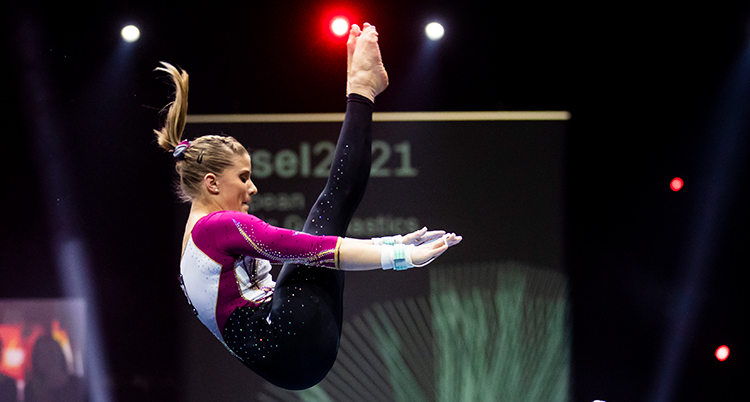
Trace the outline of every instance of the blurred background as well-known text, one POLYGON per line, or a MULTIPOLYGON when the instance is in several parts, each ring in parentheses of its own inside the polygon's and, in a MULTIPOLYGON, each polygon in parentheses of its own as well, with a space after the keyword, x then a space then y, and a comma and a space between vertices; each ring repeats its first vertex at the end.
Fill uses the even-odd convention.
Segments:
MULTIPOLYGON (((540 123, 510 127, 504 123, 488 131, 485 152, 499 151, 497 170, 474 172, 463 165, 473 148, 454 154, 462 132, 451 127, 418 135, 412 149, 429 150, 419 162, 420 172, 440 167, 405 204, 424 200, 433 204, 419 212, 419 224, 432 225, 454 210, 457 223, 467 211, 485 211, 486 221, 469 214, 468 230, 484 226, 475 236, 502 245, 497 248, 466 245, 433 271, 424 271, 413 296, 414 307, 446 283, 466 283, 454 277, 464 264, 475 262, 475 281, 495 281, 525 263, 526 281, 565 299, 566 382, 564 401, 620 401, 737 400, 748 373, 745 284, 741 279, 748 240, 748 98, 750 94, 750 11, 746 5, 673 6, 649 4, 607 5, 415 1, 279 1, 274 2, 148 3, 127 2, 28 4, 2 4, 2 82, 5 155, 0 158, 5 179, 0 238, 0 299, 11 301, 83 299, 87 349, 91 399, 106 401, 209 400, 216 385, 190 370, 203 364, 217 376, 227 372, 243 384, 223 400, 273 400, 287 396, 257 394, 264 386, 193 323, 176 279, 182 226, 188 209, 172 194, 173 160, 156 146, 152 133, 173 90, 153 70, 162 59, 185 68, 191 75, 190 114, 341 113, 345 106, 345 39, 330 32, 334 16, 376 25, 391 86, 377 99, 376 112, 469 111, 568 111, 572 117, 551 127, 540 123), (492 220, 515 208, 549 213, 540 219, 492 220), (425 25, 439 21, 445 35, 434 42, 425 36, 425 25), (141 34, 134 42, 124 41, 120 30, 132 23, 141 34), (724 344, 732 351, 727 360, 719 361, 714 352, 724 344), (504 185, 482 187, 487 177, 501 177, 504 185), (489 254, 497 269, 483 265, 489 254), (553 281, 536 279, 540 269, 553 281), (445 141, 430 142, 437 131, 445 141)), ((401 307, 351 304, 353 326, 361 316, 374 337, 388 337, 389 326, 366 317, 401 307)), ((374 126, 374 136, 396 147, 411 127, 374 126)), ((296 136, 260 146, 272 153, 301 143, 307 128, 298 128, 296 136)), ((5 351, 19 314, 0 316, 5 351)), ((253 130, 234 127, 243 143, 253 148, 253 130)), ((466 139, 478 149, 485 129, 475 129, 466 139)), ((201 124, 188 127, 190 137, 202 134, 201 124)), ((336 124, 314 130, 338 132, 336 124)), ((362 289, 352 279, 346 291, 362 289)), ((231 133, 232 127, 206 127, 231 133)), ((431 313, 441 302, 432 298, 431 313)), ((44 321, 51 329, 54 313, 44 321)))

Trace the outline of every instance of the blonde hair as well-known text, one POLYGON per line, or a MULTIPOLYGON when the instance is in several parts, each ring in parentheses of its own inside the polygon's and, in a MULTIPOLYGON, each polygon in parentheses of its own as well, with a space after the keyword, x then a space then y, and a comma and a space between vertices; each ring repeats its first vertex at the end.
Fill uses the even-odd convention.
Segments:
MULTIPOLYGON (((202 183, 205 175, 210 173, 219 174, 234 164, 235 157, 247 154, 248 150, 233 137, 221 135, 205 135, 192 140, 183 153, 176 156, 176 170, 179 176, 179 182, 177 188, 178 196, 186 203, 201 197, 202 183)), ((187 121, 188 89, 188 74, 165 62, 161 62, 162 66, 155 70, 168 73, 171 77, 175 87, 175 100, 167 105, 167 114, 161 130, 155 130, 158 146, 172 153, 183 142, 182 135, 187 121)))

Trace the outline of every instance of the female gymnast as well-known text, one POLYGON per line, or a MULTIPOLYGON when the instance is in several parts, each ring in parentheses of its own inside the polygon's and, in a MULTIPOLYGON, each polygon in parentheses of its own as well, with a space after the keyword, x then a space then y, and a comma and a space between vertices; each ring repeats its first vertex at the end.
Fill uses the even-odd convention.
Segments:
POLYGON ((336 359, 342 326, 343 271, 369 270, 378 268, 399 270, 425 265, 462 240, 460 236, 422 229, 411 234, 366 240, 342 237, 364 193, 370 170, 372 113, 375 97, 388 86, 388 77, 382 62, 376 28, 366 23, 362 29, 352 24, 347 47, 347 108, 327 183, 308 216, 302 232, 274 227, 247 213, 251 197, 258 192, 251 179, 251 158, 245 147, 230 136, 205 135, 190 141, 181 139, 187 112, 188 74, 166 63, 159 70, 169 73, 176 87, 175 100, 170 106, 162 129, 156 132, 159 145, 175 156, 181 198, 192 203, 183 243, 180 281, 189 303, 200 320, 228 350, 248 367, 273 384, 288 389, 304 389, 315 385, 325 377, 336 359), (276 282, 272 280, 270 263, 284 263, 276 282))

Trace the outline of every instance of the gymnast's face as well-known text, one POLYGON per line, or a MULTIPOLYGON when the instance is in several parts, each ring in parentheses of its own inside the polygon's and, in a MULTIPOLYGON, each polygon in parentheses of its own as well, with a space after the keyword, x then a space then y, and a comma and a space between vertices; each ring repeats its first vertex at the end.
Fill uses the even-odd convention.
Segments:
POLYGON ((243 212, 248 212, 251 196, 257 193, 257 189, 251 179, 251 158, 246 152, 244 155, 235 157, 233 165, 226 169, 216 177, 215 190, 219 203, 224 210, 231 210, 243 212))

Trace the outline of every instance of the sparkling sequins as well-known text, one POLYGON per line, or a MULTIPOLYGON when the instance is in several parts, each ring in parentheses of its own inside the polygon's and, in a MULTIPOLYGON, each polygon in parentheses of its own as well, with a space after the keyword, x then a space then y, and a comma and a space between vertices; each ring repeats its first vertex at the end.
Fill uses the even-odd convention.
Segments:
POLYGON ((256 252, 264 258, 272 261, 293 263, 320 266, 330 268, 336 267, 336 249, 325 249, 318 251, 311 247, 306 252, 290 254, 280 251, 278 247, 275 247, 275 242, 271 240, 277 235, 283 241, 283 234, 279 233, 283 230, 274 228, 272 229, 280 231, 274 235, 265 230, 261 237, 266 240, 262 241, 256 238, 254 226, 246 227, 238 220, 232 219, 239 233, 256 252))

